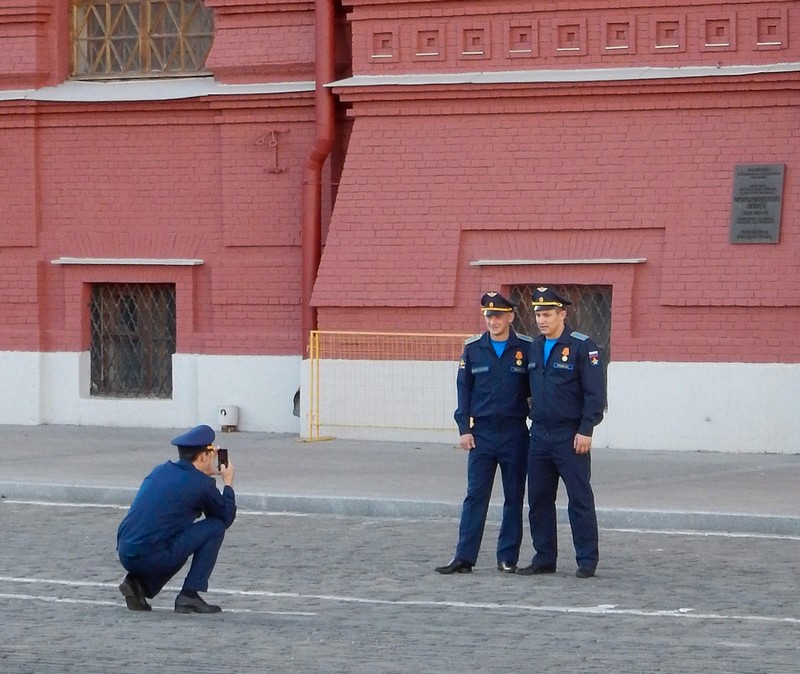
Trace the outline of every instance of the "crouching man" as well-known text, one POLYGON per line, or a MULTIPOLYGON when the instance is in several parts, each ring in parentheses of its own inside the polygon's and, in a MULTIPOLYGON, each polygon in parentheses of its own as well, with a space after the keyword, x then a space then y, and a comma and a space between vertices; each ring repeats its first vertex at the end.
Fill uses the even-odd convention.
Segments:
POLYGON ((217 451, 213 444, 215 433, 209 426, 200 425, 173 439, 171 443, 178 447, 179 460, 167 462, 156 467, 144 480, 126 516, 118 527, 117 550, 122 565, 128 573, 119 588, 130 610, 149 611, 151 607, 146 600, 156 596, 164 586, 192 556, 190 568, 174 606, 177 613, 215 613, 221 611, 221 607, 206 603, 198 593, 206 591, 226 530, 234 521, 236 514, 235 494, 233 488, 234 469, 232 463, 217 467, 217 451), (219 473, 225 485, 221 494, 212 475, 219 473))

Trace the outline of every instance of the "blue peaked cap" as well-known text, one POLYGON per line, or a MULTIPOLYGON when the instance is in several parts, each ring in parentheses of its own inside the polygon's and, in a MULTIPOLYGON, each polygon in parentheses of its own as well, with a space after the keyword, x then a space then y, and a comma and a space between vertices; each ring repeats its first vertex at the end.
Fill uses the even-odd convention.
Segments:
POLYGON ((171 444, 181 447, 205 447, 212 444, 215 438, 215 433, 213 429, 207 425, 199 425, 195 427, 171 440, 171 444))

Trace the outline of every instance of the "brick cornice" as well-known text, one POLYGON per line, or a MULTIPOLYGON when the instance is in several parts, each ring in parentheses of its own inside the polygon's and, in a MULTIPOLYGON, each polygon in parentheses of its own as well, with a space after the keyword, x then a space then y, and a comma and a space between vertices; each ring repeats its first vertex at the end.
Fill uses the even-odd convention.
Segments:
POLYGON ((204 0, 204 4, 218 14, 242 14, 288 12, 308 12, 314 10, 314 0, 204 0))
POLYGON ((794 105, 800 92, 800 81, 794 72, 732 78, 690 78, 678 80, 638 80, 611 82, 583 82, 499 83, 481 86, 466 84, 370 87, 333 87, 342 101, 356 106, 349 113, 350 117, 412 115, 422 112, 433 114, 491 114, 500 109, 516 112, 575 109, 664 109, 710 108, 707 94, 735 96, 739 107, 766 107, 778 105, 794 105))
POLYGON ((19 3, 10 5, 0 4, 0 25, 5 24, 28 23, 44 23, 49 20, 53 12, 52 7, 49 3, 35 2, 24 4, 19 3))
MULTIPOLYGON (((608 12, 609 6, 608 0, 571 0, 567 3, 563 0, 546 0, 536 3, 534 8, 529 2, 517 0, 510 0, 495 4, 490 3, 470 5, 470 14, 503 14, 525 12, 567 12, 603 10, 608 12)), ((343 5, 361 10, 374 8, 385 14, 388 8, 396 12, 410 11, 419 12, 428 6, 430 14, 463 16, 468 3, 443 3, 439 0, 343 0, 343 5)), ((616 0, 613 10, 645 10, 649 12, 677 11, 687 4, 666 0, 656 3, 645 3, 640 0, 616 0)), ((744 6, 755 4, 764 4, 757 0, 735 0, 731 3, 724 0, 693 0, 689 5, 693 7, 744 6)), ((796 0, 768 0, 771 6, 792 6, 796 0)))

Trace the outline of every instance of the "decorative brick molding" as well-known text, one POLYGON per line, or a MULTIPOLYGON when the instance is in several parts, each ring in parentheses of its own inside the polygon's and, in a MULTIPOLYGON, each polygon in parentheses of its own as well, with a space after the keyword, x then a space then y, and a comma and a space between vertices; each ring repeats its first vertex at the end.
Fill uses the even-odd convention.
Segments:
POLYGON ((464 22, 458 26, 459 38, 458 46, 459 50, 458 58, 462 60, 483 60, 491 58, 491 26, 489 22, 464 22))
POLYGON ((694 4, 677 10, 666 4, 635 12, 630 8, 570 7, 568 14, 549 7, 539 10, 508 4, 484 4, 464 15, 465 7, 439 7, 413 0, 387 7, 377 0, 372 4, 355 1, 351 19, 353 42, 353 74, 358 75, 405 73, 456 73, 472 68, 481 70, 539 69, 573 67, 671 67, 691 65, 759 65, 771 62, 768 50, 786 50, 782 62, 800 61, 800 41, 790 34, 800 26, 792 24, 787 3, 777 0, 763 6, 746 2, 694 4), (467 65, 471 61, 480 61, 480 67, 467 65), (424 68, 418 63, 428 61, 424 68))
POLYGON ((753 31, 755 42, 752 49, 759 50, 771 50, 786 49, 788 46, 788 13, 786 9, 780 9, 778 10, 763 10, 755 17, 755 30, 753 31))
POLYGON ((0 27, 6 24, 25 23, 32 24, 48 22, 53 12, 52 3, 38 2, 28 2, 27 6, 23 4, 17 4, 12 6, 0 5, 0 27))
POLYGON ((736 51, 736 17, 735 13, 727 13, 722 15, 716 14, 708 17, 704 17, 701 21, 701 35, 704 41, 699 51, 736 51))
POLYGON ((503 26, 505 38, 506 56, 511 59, 526 58, 533 58, 539 56, 539 40, 538 21, 535 19, 517 19, 505 21, 503 26))
POLYGON ((215 37, 206 65, 218 80, 227 83, 272 82, 314 78, 314 0, 203 0, 214 11, 215 37))
POLYGON ((51 54, 53 8, 50 3, 18 0, 9 7, 7 3, 0 3, 0 88, 6 89, 23 88, 33 88, 42 84, 48 76, 47 70, 50 65, 45 58, 51 54))
POLYGON ((603 20, 603 26, 602 43, 605 54, 635 54, 637 45, 636 17, 632 15, 630 16, 603 20))
POLYGON ((588 47, 587 21, 584 17, 575 19, 555 20, 553 30, 553 53, 557 56, 582 56, 587 54, 588 47))
POLYGON ((222 14, 274 14, 280 12, 303 11, 301 12, 314 11, 314 0, 204 0, 205 5, 222 14))

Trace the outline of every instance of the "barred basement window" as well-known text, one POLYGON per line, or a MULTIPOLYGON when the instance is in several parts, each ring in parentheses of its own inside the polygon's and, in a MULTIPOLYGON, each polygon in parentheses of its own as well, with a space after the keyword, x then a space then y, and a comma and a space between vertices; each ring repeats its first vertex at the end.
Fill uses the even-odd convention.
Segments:
MULTIPOLYGON (((590 336, 598 346, 601 353, 601 361, 606 369, 611 356, 610 344, 612 287, 604 285, 551 285, 550 287, 562 296, 569 298, 572 303, 568 308, 567 321, 572 328, 590 336)), ((517 306, 514 328, 519 332, 536 337, 539 333, 531 304, 535 288, 543 284, 511 286, 510 298, 517 306)))
POLYGON ((171 284, 93 284, 91 295, 91 345, 90 349, 91 373, 91 395, 132 398, 170 398, 172 394, 172 357, 176 349, 176 327, 175 286, 171 284))
POLYGON ((72 56, 71 73, 73 77, 86 79, 107 78, 172 76, 190 74, 206 74, 205 63, 213 41, 213 13, 199 0, 72 0, 72 56))

